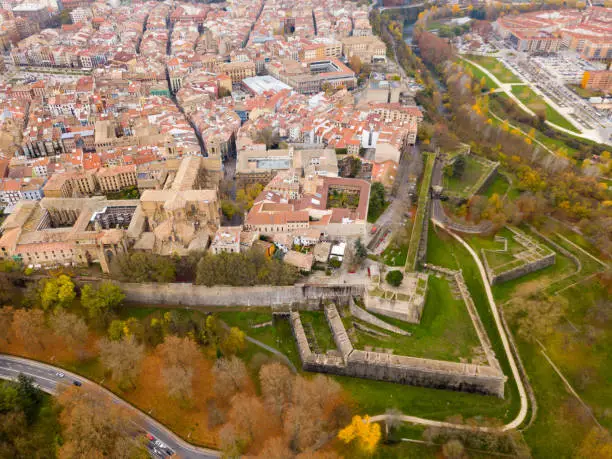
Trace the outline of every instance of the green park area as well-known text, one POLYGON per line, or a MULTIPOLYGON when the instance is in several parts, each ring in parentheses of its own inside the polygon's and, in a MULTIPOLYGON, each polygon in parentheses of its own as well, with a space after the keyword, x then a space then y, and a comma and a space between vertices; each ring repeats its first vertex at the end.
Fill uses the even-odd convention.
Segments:
POLYGON ((344 324, 349 330, 349 335, 353 335, 356 342, 355 347, 364 350, 391 350, 392 354, 459 362, 472 360, 476 355, 474 351, 479 349, 480 344, 472 322, 465 305, 458 292, 446 279, 430 276, 428 283, 428 290, 422 318, 420 324, 411 324, 398 320, 379 315, 378 317, 388 323, 409 332, 410 336, 401 336, 369 324, 364 323, 354 317, 350 317, 349 324, 344 324))
POLYGON ((580 133, 569 121, 547 103, 528 86, 512 86, 512 93, 529 108, 536 113, 544 109, 546 120, 556 125, 574 132, 580 133))
POLYGON ((461 60, 460 63, 465 69, 470 71, 475 79, 480 82, 484 77, 485 83, 485 87, 490 90, 498 89, 496 88, 500 87, 484 72, 479 68, 464 60, 461 60))
POLYGON ((497 58, 490 56, 466 55, 465 57, 483 67, 493 74, 501 83, 521 83, 521 79, 510 70, 501 62, 497 58))
POLYGON ((476 157, 472 155, 461 155, 460 158, 455 159, 455 161, 461 161, 462 165, 460 169, 450 164, 448 172, 444 174, 443 183, 444 189, 450 194, 468 198, 472 196, 483 184, 495 164, 483 158, 476 157))
POLYGON ((392 243, 390 243, 385 249, 382 253, 382 260, 386 265, 395 267, 402 266, 406 265, 406 259, 408 251, 408 244, 402 244, 398 246, 392 243))

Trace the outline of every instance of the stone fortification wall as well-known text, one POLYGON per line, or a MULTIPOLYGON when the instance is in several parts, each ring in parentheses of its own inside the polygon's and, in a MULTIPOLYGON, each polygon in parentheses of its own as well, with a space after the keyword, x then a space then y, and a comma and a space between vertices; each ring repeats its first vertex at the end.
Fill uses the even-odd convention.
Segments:
POLYGON ((217 286, 212 287, 183 283, 155 284, 127 283, 118 283, 126 295, 126 300, 130 302, 153 304, 200 306, 252 306, 271 307, 278 309, 293 305, 303 308, 318 307, 323 300, 330 300, 348 303, 348 299, 352 296, 362 296, 364 292, 364 287, 355 285, 341 286, 334 286, 307 284, 290 286, 265 286, 243 287, 217 286))
POLYGON ((491 269, 487 261, 486 256, 482 256, 486 273, 489 280, 490 285, 494 285, 500 283, 508 281, 524 276, 528 274, 555 264, 556 255, 554 252, 550 254, 532 262, 526 263, 522 265, 504 272, 497 274, 491 269))
POLYGON ((498 171, 499 163, 495 162, 493 166, 490 170, 486 177, 482 178, 476 185, 474 189, 473 195, 476 194, 482 194, 489 186, 493 182, 497 175, 498 171))
POLYGON ((480 393, 503 397, 506 378, 499 369, 488 366, 441 361, 373 352, 362 351, 353 349, 347 335, 336 308, 334 305, 326 307, 325 312, 341 355, 324 354, 315 354, 311 351, 301 323, 299 312, 292 312, 290 319, 304 371, 308 371, 333 374, 428 387, 480 393))
POLYGON ((410 335, 410 333, 398 327, 391 325, 372 314, 363 309, 355 304, 354 300, 351 298, 349 302, 350 312, 354 317, 372 325, 374 325, 382 329, 401 335, 410 335))

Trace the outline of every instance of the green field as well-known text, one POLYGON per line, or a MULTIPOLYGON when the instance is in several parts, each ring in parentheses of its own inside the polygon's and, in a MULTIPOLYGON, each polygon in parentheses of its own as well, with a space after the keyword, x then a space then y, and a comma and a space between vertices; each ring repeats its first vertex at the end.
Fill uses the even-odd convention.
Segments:
POLYGON ((521 83, 521 79, 510 70, 495 57, 474 55, 466 55, 465 57, 485 68, 495 76, 501 83, 521 83))
POLYGON ((545 111, 546 120, 561 127, 577 133, 580 132, 563 116, 549 105, 529 87, 525 86, 514 86, 512 89, 513 94, 517 96, 520 100, 532 110, 536 111, 544 107, 545 111))
POLYGON ((452 194, 456 194, 468 197, 472 195, 475 187, 481 178, 490 169, 481 162, 477 160, 471 155, 465 155, 465 169, 463 175, 460 177, 448 177, 445 173, 443 180, 443 187, 452 194))
POLYGON ((483 71, 466 61, 462 60, 461 59, 460 63, 465 69, 471 71, 475 79, 480 82, 484 76, 485 81, 485 85, 487 89, 494 90, 500 87, 487 75, 483 71))
MULTIPOLYGON (((394 354, 459 362, 472 356, 474 348, 480 345, 474 327, 463 300, 452 293, 450 285, 446 279, 430 276, 428 284, 428 290, 422 318, 420 324, 408 324, 402 321, 392 319, 382 316, 378 316, 383 320, 398 327, 410 332, 412 336, 403 336, 392 333, 369 324, 365 326, 390 336, 386 337, 373 336, 367 332, 356 329, 357 343, 356 348, 363 349, 367 346, 374 348, 393 349, 394 354)), ((354 318, 357 323, 362 323, 354 318)))
POLYGON ((391 242, 385 249, 382 253, 382 260, 386 265, 395 267, 404 266, 406 263, 407 254, 408 250, 408 245, 403 244, 397 247, 391 242))

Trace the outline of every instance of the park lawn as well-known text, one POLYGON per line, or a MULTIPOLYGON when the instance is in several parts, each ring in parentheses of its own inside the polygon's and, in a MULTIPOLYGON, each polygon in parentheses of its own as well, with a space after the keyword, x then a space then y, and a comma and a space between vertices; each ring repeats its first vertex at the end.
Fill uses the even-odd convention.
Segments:
POLYGON ((466 55, 467 58, 485 68, 493 74, 501 83, 522 83, 521 79, 496 58, 490 56, 466 55))
POLYGON ((513 86, 512 91, 521 101, 531 109, 535 111, 541 107, 545 107, 546 120, 547 120, 556 125, 574 132, 580 133, 567 119, 548 104, 528 86, 513 86))
POLYGON ((310 311, 301 311, 300 315, 303 327, 307 337, 314 336, 314 342, 317 344, 311 343, 311 350, 316 353, 325 353, 329 350, 336 350, 337 348, 333 336, 326 319, 324 312, 310 311))
MULTIPOLYGON (((508 102, 514 103, 506 93, 495 93, 490 96, 489 101, 489 106, 493 113, 503 119, 508 119, 510 123, 520 128, 524 133, 529 133, 533 127, 511 118, 501 104, 497 99, 503 99, 508 102)), ((535 129, 535 138, 544 145, 556 153, 558 152, 568 156, 572 157, 579 151, 567 145, 565 141, 548 136, 539 130, 535 129)), ((491 117, 492 122, 497 125, 502 125, 497 120, 491 117)))
POLYGON ((506 177, 498 173, 492 182, 488 186, 484 191, 483 195, 490 198, 495 194, 501 197, 507 192, 509 187, 509 183, 506 177))
POLYGON ((382 258, 384 263, 389 266, 398 267, 404 266, 406 263, 408 248, 408 244, 403 244, 396 248, 393 243, 390 243, 385 249, 382 253, 382 258))
POLYGON ((482 323, 486 331, 496 356, 504 373, 508 378, 505 391, 505 402, 509 404, 505 413, 506 419, 513 419, 518 411, 520 404, 517 387, 512 375, 497 328, 480 274, 478 267, 469 252, 458 242, 442 229, 430 225, 427 249, 427 262, 453 269, 461 269, 467 286, 469 290, 482 323))
POLYGON ((430 276, 425 306, 420 324, 410 324, 397 320, 391 321, 386 317, 378 315, 378 317, 411 333, 411 336, 403 336, 395 334, 366 323, 366 326, 389 336, 388 338, 375 336, 360 330, 355 329, 358 339, 357 349, 363 349, 367 346, 375 348, 393 349, 395 355, 401 355, 459 362, 473 356, 473 350, 481 345, 466 307, 462 299, 453 297, 449 283, 446 279, 430 276))
POLYGON ((491 90, 498 89, 499 87, 492 79, 481 70, 465 60, 461 60, 460 63, 465 69, 471 71, 471 72, 478 83, 484 78, 485 80, 485 87, 491 90))
POLYGON ((444 188, 452 192, 464 195, 469 194, 470 190, 476 185, 481 177, 486 171, 485 166, 470 155, 465 155, 465 167, 463 175, 457 178, 444 175, 444 183, 443 181, 444 188))

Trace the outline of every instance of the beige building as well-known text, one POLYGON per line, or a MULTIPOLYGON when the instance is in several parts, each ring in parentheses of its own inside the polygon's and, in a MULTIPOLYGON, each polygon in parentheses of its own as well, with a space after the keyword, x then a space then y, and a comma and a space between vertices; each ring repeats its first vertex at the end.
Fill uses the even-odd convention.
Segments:
POLYGON ((254 62, 250 61, 244 62, 234 62, 224 63, 219 65, 219 70, 220 72, 228 75, 231 79, 232 83, 240 83, 244 78, 252 77, 256 75, 256 67, 254 62))
POLYGON ((238 226, 239 227, 220 227, 215 234, 211 242, 210 251, 214 254, 218 254, 223 252, 234 253, 239 253, 241 249, 241 236, 242 228, 238 226))
POLYGON ((129 165, 127 166, 119 166, 100 169, 97 174, 97 178, 100 188, 103 193, 116 192, 129 187, 137 185, 137 180, 136 165, 129 165))
POLYGON ((358 56, 362 62, 370 63, 376 55, 377 56, 386 57, 386 44, 376 36, 370 35, 372 36, 353 36, 342 38, 343 53, 346 58, 349 59, 353 56, 358 56))

